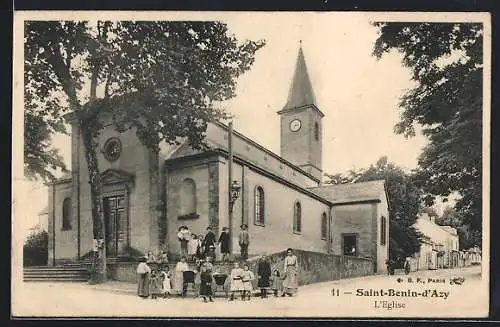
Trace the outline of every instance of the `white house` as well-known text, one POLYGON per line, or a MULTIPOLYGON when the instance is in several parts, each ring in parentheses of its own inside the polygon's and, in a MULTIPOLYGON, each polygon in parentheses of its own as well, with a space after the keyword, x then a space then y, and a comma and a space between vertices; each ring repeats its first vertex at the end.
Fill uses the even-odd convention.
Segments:
POLYGON ((434 218, 424 213, 419 216, 413 227, 425 236, 421 243, 420 253, 417 255, 418 259, 418 269, 420 270, 458 267, 459 255, 459 239, 456 229, 449 226, 440 226, 435 223, 434 218))

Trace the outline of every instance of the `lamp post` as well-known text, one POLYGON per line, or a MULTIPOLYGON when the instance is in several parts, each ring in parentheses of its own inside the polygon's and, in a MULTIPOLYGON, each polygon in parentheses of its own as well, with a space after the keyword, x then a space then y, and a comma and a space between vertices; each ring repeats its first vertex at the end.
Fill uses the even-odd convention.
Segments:
POLYGON ((230 206, 230 211, 232 214, 234 204, 238 198, 240 193, 241 186, 240 186, 238 181, 234 180, 231 185, 231 189, 230 206))
POLYGON ((230 239, 229 246, 230 253, 232 253, 233 233, 233 207, 235 202, 239 196, 240 190, 241 188, 237 180, 231 182, 230 185, 229 192, 228 196, 229 200, 228 216, 229 228, 229 230, 230 239))

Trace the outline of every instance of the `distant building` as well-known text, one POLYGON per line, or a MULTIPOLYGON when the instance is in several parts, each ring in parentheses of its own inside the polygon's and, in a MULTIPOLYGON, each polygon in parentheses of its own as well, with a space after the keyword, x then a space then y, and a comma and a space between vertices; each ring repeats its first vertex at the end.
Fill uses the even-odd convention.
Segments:
POLYGON ((419 270, 431 269, 450 268, 454 268, 459 266, 459 260, 460 256, 459 249, 459 238, 456 229, 449 226, 440 226, 435 223, 434 218, 425 213, 419 216, 413 227, 418 231, 424 235, 424 237, 421 241, 421 245, 419 253, 414 258, 418 263, 416 269, 419 270))
POLYGON ((38 217, 38 223, 39 229, 44 231, 48 231, 48 211, 49 209, 47 205, 43 210, 39 212, 38 217))
POLYGON ((38 222, 32 227, 28 229, 28 235, 39 232, 44 231, 48 232, 48 206, 46 206, 43 210, 38 213, 38 222))

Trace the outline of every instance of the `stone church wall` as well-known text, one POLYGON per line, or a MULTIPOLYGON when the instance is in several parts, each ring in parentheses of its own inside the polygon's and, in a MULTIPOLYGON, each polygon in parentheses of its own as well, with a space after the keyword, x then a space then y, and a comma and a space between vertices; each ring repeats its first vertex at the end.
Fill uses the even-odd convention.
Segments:
MULTIPOLYGON (((233 164, 233 180, 237 180, 242 187, 239 197, 236 201, 233 210, 233 253, 239 253, 238 237, 239 227, 243 222, 247 224, 250 237, 249 255, 278 252, 290 247, 296 247, 306 250, 326 253, 328 249, 327 240, 321 239, 321 215, 325 212, 328 218, 330 210, 328 205, 289 186, 282 184, 277 177, 266 176, 252 168, 243 164, 233 164), (255 190, 259 185, 264 191, 264 202, 265 220, 264 225, 255 222, 255 190), (293 209, 296 201, 301 202, 302 212, 302 233, 293 233, 293 209)), ((225 199, 227 195, 227 160, 223 159, 220 166, 220 184, 222 189, 221 198, 225 199)), ((221 200, 221 207, 225 209, 220 211, 220 227, 227 226, 227 201, 221 200)))
POLYGON ((376 249, 372 246, 377 239, 376 226, 377 203, 361 203, 355 204, 338 205, 333 207, 332 242, 332 249, 334 254, 343 254, 343 234, 353 234, 357 235, 357 242, 358 256, 365 257, 376 258, 376 249))
MULTIPOLYGON (((211 180, 209 177, 209 165, 214 165, 213 161, 218 159, 214 158, 196 159, 177 162, 168 166, 167 173, 167 191, 166 195, 167 199, 167 211, 166 215, 167 219, 167 247, 168 252, 176 254, 180 253, 180 243, 177 237, 178 227, 182 225, 188 226, 191 231, 197 234, 205 234, 207 228, 209 224, 213 226, 213 219, 209 219, 210 210, 209 205, 211 196, 209 186, 211 180), (196 217, 183 217, 181 211, 182 182, 188 178, 195 182, 196 190, 196 217)), ((212 193, 217 192, 212 189, 212 193)), ((213 230, 216 234, 218 230, 213 230)))
MULTIPOLYGON (((298 281, 299 285, 305 285, 348 278, 361 277, 373 274, 373 262, 369 259, 335 255, 301 250, 293 250, 298 259, 299 267, 299 272, 298 281)), ((117 263, 108 265, 108 278, 120 281, 134 283, 138 282, 136 273, 137 263, 132 262, 130 263, 117 263)), ((284 250, 279 252, 270 254, 268 258, 271 264, 272 270, 279 269, 283 274, 283 261, 286 254, 284 250)), ((229 274, 232 267, 232 264, 223 264, 219 262, 214 263, 214 272, 229 274)), ((251 270, 257 273, 257 257, 248 261, 251 270)), ((175 261, 168 264, 170 272, 175 275, 175 261)), ((190 263, 190 268, 194 270, 196 265, 190 263)), ((254 280, 254 289, 257 288, 257 280, 254 280)))
MULTIPOLYGON (((113 169, 120 170, 135 175, 134 181, 130 189, 129 200, 129 208, 128 215, 129 221, 128 232, 130 236, 130 246, 140 251, 144 252, 157 246, 157 240, 151 236, 152 227, 156 220, 155 213, 150 202, 151 193, 154 189, 150 177, 151 154, 146 147, 142 145, 132 129, 122 133, 118 133, 112 126, 108 126, 101 132, 100 139, 100 147, 97 152, 98 156, 99 168, 101 173, 109 169, 113 169), (120 157, 116 161, 111 162, 106 159, 102 151, 102 148, 107 140, 112 137, 118 137, 122 145, 122 149, 120 157)), ((92 225, 91 210, 90 187, 88 183, 89 177, 83 150, 83 144, 81 144, 79 161, 80 165, 80 188, 81 241, 81 255, 83 255, 92 249, 92 242, 93 238, 92 225)))
POLYGON ((78 222, 71 217, 69 221, 71 228, 67 229, 63 229, 63 203, 66 198, 73 200, 72 197, 72 185, 70 181, 67 182, 54 185, 55 187, 55 194, 50 186, 49 190, 49 245, 48 249, 49 253, 49 262, 51 262, 54 256, 56 260, 61 259, 76 259, 77 255, 78 222))

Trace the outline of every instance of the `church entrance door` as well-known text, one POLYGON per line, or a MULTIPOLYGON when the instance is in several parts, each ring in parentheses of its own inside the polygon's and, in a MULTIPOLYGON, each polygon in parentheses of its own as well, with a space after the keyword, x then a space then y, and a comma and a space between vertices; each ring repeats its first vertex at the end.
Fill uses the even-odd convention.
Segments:
POLYGON ((116 257, 119 253, 125 244, 126 240, 127 217, 126 216, 127 213, 125 199, 125 195, 115 195, 113 196, 104 197, 105 232, 106 246, 106 253, 108 257, 116 257))

